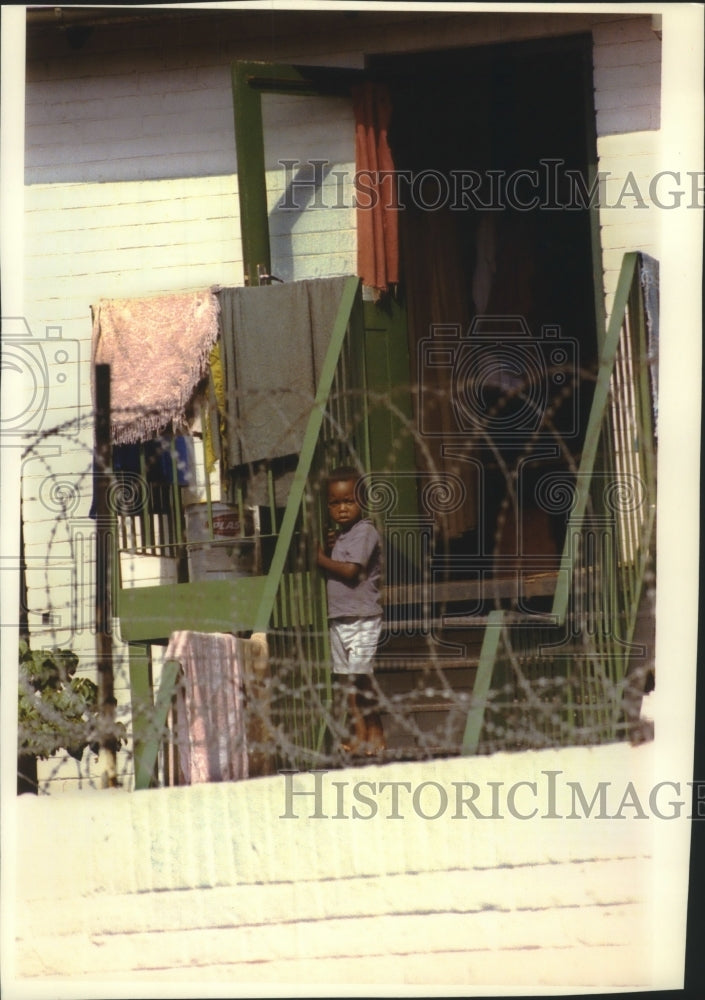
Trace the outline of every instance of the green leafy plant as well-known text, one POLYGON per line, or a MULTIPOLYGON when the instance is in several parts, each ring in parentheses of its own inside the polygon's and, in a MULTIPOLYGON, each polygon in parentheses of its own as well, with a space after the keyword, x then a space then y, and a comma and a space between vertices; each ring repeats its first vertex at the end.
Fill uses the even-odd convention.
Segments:
POLYGON ((18 754, 22 756, 34 756, 46 759, 64 747, 73 758, 80 761, 87 746, 95 743, 98 717, 98 687, 88 678, 74 676, 78 666, 78 657, 70 650, 61 649, 32 651, 26 641, 20 641, 19 654, 18 754))

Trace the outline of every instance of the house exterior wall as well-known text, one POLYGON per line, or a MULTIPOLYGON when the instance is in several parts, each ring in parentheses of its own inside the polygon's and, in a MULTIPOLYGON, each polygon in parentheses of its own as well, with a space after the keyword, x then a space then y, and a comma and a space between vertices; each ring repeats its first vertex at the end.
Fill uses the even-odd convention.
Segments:
MULTIPOLYGON (((242 283, 242 263, 236 210, 237 200, 236 177, 232 176, 104 184, 32 185, 26 189, 26 274, 27 316, 35 336, 42 338, 47 325, 59 324, 70 355, 67 384, 73 389, 69 399, 51 392, 44 427, 64 426, 63 433, 43 438, 24 462, 22 487, 29 622, 34 644, 69 646, 80 656, 79 671, 95 678, 94 593, 92 566, 95 551, 95 521, 89 517, 92 500, 92 410, 90 377, 91 305, 101 298, 137 297, 194 288, 242 283), (46 626, 42 621, 42 613, 50 610, 54 620, 46 626)), ((86 754, 82 768, 70 758, 40 763, 40 781, 50 783, 53 790, 70 789, 91 781, 91 754, 86 754)), ((122 707, 130 704, 126 649, 119 640, 114 644, 116 697, 122 707)), ((118 766, 129 788, 131 764, 123 751, 118 766)))
MULTIPOLYGON (((593 31, 599 170, 608 173, 608 193, 619 192, 630 169, 645 192, 657 161, 660 46, 650 16, 524 15, 472 18, 459 15, 385 14, 372 23, 355 18, 313 31, 274 34, 259 20, 240 33, 203 27, 134 30, 125 26, 99 32, 84 51, 41 42, 29 50, 26 116, 26 166, 25 313, 34 337, 44 341, 48 327, 59 328, 68 346, 63 387, 51 385, 45 428, 68 421, 70 433, 39 440, 23 468, 23 496, 31 629, 36 642, 73 646, 85 671, 94 677, 93 584, 89 570, 91 481, 90 306, 100 298, 138 296, 242 282, 230 71, 232 58, 268 58, 362 67, 365 54, 486 44, 593 31), (80 407, 80 427, 71 427, 80 407)), ((353 116, 346 100, 269 97, 264 101, 273 272, 286 280, 355 271, 355 229, 348 177, 353 171, 353 116), (336 171, 347 174, 341 208, 316 209, 304 188, 300 212, 281 211, 285 178, 280 159, 328 159, 325 204, 338 202, 336 171)), ((658 257, 657 208, 636 208, 626 196, 622 207, 600 209, 606 312, 610 304, 623 251, 642 248, 658 257)), ((55 789, 86 784, 73 762, 50 761, 42 771, 55 789)), ((124 647, 117 641, 118 696, 122 705, 128 700, 124 647)), ((131 786, 127 755, 122 764, 126 788, 131 786)))
POLYGON ((629 22, 598 24, 593 27, 593 59, 598 165, 598 170, 606 175, 605 196, 599 212, 606 317, 609 317, 623 254, 629 251, 641 250, 660 260, 660 206, 654 203, 653 195, 663 203, 670 203, 667 184, 660 184, 650 191, 651 180, 662 167, 660 153, 661 42, 654 29, 652 18, 647 16, 629 22), (635 180, 634 186, 629 180, 630 174, 635 180))

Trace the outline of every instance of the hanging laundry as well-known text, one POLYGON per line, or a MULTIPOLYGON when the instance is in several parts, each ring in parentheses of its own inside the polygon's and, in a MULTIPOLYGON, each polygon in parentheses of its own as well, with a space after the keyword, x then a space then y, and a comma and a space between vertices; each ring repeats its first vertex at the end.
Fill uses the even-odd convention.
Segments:
POLYGON ((111 371, 112 440, 116 444, 129 444, 154 438, 172 423, 176 428, 186 423, 188 407, 195 390, 207 371, 210 352, 218 333, 218 301, 212 289, 196 292, 164 295, 140 299, 101 300, 93 309, 92 373, 96 364, 109 364, 111 371))
POLYGON ((283 458, 300 452, 325 358, 347 277, 335 277, 268 286, 225 288, 219 290, 227 404, 226 454, 229 467, 283 458))
MULTIPOLYGON (((192 486, 195 480, 195 454, 193 440, 190 436, 178 435, 173 439, 163 436, 158 439, 138 444, 115 445, 112 450, 112 471, 117 488, 112 497, 116 513, 125 516, 137 516, 142 512, 147 502, 147 494, 142 485, 165 488, 165 495, 161 499, 158 491, 152 490, 150 505, 152 513, 168 512, 171 508, 171 491, 175 481, 177 486, 192 486)), ((96 478, 100 471, 94 462, 93 475, 93 497, 89 517, 96 518, 96 478)))
POLYGON ((209 361, 210 376, 207 388, 201 403, 202 427, 205 452, 205 471, 208 476, 213 471, 217 459, 221 458, 225 450, 227 410, 225 384, 225 376, 221 353, 221 342, 217 341, 211 350, 209 361))
POLYGON ((171 635, 164 659, 180 663, 181 674, 176 697, 178 745, 182 780, 185 784, 240 780, 248 777, 248 761, 242 666, 236 637, 230 634, 177 631, 171 635))
POLYGON ((187 486, 192 484, 194 471, 193 439, 178 435, 173 440, 164 436, 142 444, 118 445, 112 449, 112 466, 115 473, 123 472, 142 473, 142 461, 144 461, 144 474, 147 482, 163 485, 173 485, 175 477, 178 486, 187 486))

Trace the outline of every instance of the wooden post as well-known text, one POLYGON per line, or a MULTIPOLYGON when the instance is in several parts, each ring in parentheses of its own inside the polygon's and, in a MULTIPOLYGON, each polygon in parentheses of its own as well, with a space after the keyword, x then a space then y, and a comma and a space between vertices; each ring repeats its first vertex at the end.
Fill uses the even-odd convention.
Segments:
POLYGON ((249 778, 273 774, 275 769, 275 743, 271 719, 271 709, 269 683, 270 668, 267 635, 263 632, 252 634, 250 639, 237 639, 239 651, 243 652, 243 666, 247 721, 248 764, 249 778))
POLYGON ((115 735, 115 706, 111 627, 111 585, 113 533, 113 519, 108 497, 109 476, 111 469, 110 428, 111 409, 109 365, 96 365, 95 376, 96 402, 94 420, 96 483, 96 587, 95 604, 99 718, 99 765, 102 788, 118 787, 116 758, 117 746, 115 735))

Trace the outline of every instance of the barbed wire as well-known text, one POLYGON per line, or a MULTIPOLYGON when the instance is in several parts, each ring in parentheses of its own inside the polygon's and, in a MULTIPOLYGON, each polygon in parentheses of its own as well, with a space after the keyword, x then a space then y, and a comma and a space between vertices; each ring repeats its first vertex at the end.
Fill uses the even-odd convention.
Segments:
MULTIPOLYGON (((480 509, 474 539, 455 548, 446 531, 432 529, 426 556, 436 559, 437 579, 422 565, 420 575, 391 581, 400 588, 430 584, 421 625, 412 626, 421 605, 407 595, 404 613, 413 622, 408 630, 399 627, 401 611, 389 614, 373 680, 374 704, 382 719, 387 748, 376 753, 352 752, 345 702, 350 686, 333 672, 324 632, 309 623, 294 625, 284 641, 275 628, 264 679, 257 692, 241 680, 245 722, 240 738, 260 773, 295 766, 337 766, 374 760, 424 759, 466 752, 468 717, 481 710, 482 724, 473 752, 480 753, 642 738, 648 730, 639 723, 640 698, 653 681, 653 643, 650 639, 656 574, 652 557, 645 567, 641 613, 648 641, 624 649, 625 670, 615 676, 601 666, 609 654, 599 635, 586 634, 587 617, 579 611, 561 625, 547 625, 551 609, 551 590, 522 597, 522 543, 521 506, 529 502, 564 532, 575 496, 576 458, 557 419, 579 381, 584 389, 595 376, 576 370, 549 405, 514 389, 497 398, 473 429, 476 443, 495 464, 504 489, 495 489, 492 510, 480 509), (523 619, 513 628, 505 624, 490 687, 481 697, 474 691, 489 612, 498 609, 523 619), (492 435, 510 407, 527 404, 542 411, 510 456, 492 435), (464 576, 477 582, 476 597, 451 601, 432 590, 435 583, 464 576), (498 565, 509 565, 516 587, 499 595, 482 576, 498 565), (535 455, 548 456, 553 482, 534 474, 530 494, 521 478, 535 455), (525 639, 543 627, 561 649, 539 651, 525 639), (515 532, 515 550, 501 551, 509 528, 515 532), (473 562, 483 570, 475 576, 473 562)), ((41 556, 25 547, 23 570, 30 582, 32 608, 22 608, 33 648, 71 648, 79 657, 78 676, 94 676, 97 668, 90 608, 95 579, 88 570, 95 476, 109 474, 108 506, 114 520, 167 515, 149 510, 155 491, 143 472, 114 474, 96 467, 89 417, 74 418, 36 434, 23 451, 24 509, 36 505, 25 527, 44 521, 41 556), (57 472, 63 460, 71 468, 57 472)), ((119 783, 131 787, 135 764, 134 731, 149 728, 160 747, 153 777, 157 783, 179 783, 179 753, 185 749, 173 708, 167 721, 154 727, 154 710, 133 709, 119 619, 111 624, 115 646, 116 720, 120 732, 119 783)), ((414 415, 400 409, 386 393, 366 392, 366 405, 385 409, 397 426, 386 462, 373 471, 371 517, 384 516, 384 484, 393 484, 401 452, 412 442, 438 495, 421 490, 421 512, 441 514, 464 496, 437 460, 414 415)), ((87 745, 80 757, 53 754, 41 769, 40 792, 65 779, 82 788, 98 788, 95 720, 85 719, 73 736, 87 745)), ((354 416, 329 418, 328 430, 363 465, 354 438, 354 416)), ((623 483, 614 472, 607 484, 612 497, 621 490, 624 504, 644 504, 643 483, 623 483)), ((307 542, 293 550, 293 571, 309 572, 307 542)), ((56 709, 39 706, 42 725, 57 726, 56 709)), ((309 487, 308 508, 320 502, 321 479, 309 487)), ((164 534, 153 550, 162 554, 178 551, 164 534)), ((550 553, 556 572, 561 561, 559 548, 550 553)), ((620 515, 618 503, 607 511, 613 520, 620 515)), ((619 621, 620 634, 631 634, 627 622, 619 621)), ((206 719, 216 706, 211 703, 202 707, 206 719)), ((361 390, 345 392, 353 403, 361 390)), ((424 473, 412 472, 418 486, 424 473)), ((300 523, 302 537, 311 529, 300 523)))

